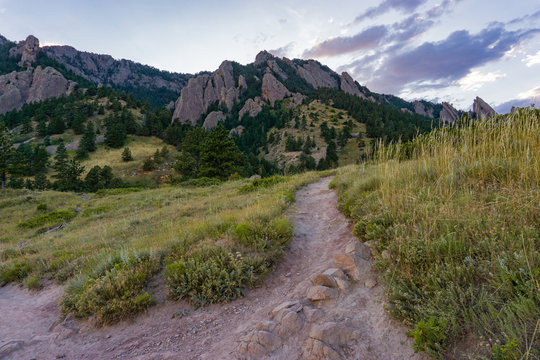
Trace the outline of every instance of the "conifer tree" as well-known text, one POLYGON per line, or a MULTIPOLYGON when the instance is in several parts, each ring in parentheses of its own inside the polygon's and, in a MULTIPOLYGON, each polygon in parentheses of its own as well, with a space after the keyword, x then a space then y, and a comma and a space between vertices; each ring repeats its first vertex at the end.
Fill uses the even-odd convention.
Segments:
POLYGON ((4 124, 0 123, 0 176, 1 188, 4 189, 7 176, 8 166, 12 150, 13 141, 8 129, 4 124))
POLYGON ((225 179, 235 173, 241 172, 241 168, 245 163, 245 158, 236 145, 233 139, 229 137, 229 132, 220 124, 206 136, 201 146, 201 160, 200 164, 199 175, 203 177, 215 177, 225 179))

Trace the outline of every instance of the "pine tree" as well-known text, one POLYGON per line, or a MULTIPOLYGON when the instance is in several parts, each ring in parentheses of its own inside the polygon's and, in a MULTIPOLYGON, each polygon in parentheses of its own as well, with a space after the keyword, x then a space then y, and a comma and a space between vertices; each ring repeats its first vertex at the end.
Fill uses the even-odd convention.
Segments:
POLYGON ((119 121, 113 124, 109 122, 105 136, 105 140, 108 145, 114 148, 118 148, 123 146, 125 142, 126 138, 126 130, 124 124, 119 121))
POLYGON ((68 160, 68 156, 67 151, 63 142, 58 145, 58 146, 56 150, 55 161, 53 165, 53 169, 58 173, 55 176, 57 179, 60 175, 65 169, 67 165, 68 160))
POLYGON ((43 173, 47 172, 47 167, 49 159, 49 155, 47 152, 45 147, 41 145, 37 145, 39 146, 34 147, 32 161, 32 169, 31 169, 33 174, 43 173))
POLYGON ((199 175, 203 177, 215 177, 225 179, 231 175, 240 171, 245 162, 245 158, 236 145, 233 139, 229 137, 229 132, 220 124, 206 136, 201 146, 201 157, 199 175))
POLYGON ((64 168, 58 175, 58 180, 55 184, 56 188, 61 191, 79 191, 83 189, 83 183, 80 178, 80 177, 84 171, 84 167, 75 159, 70 159, 66 164, 64 168))
POLYGON ((34 187, 36 190, 40 190, 42 191, 46 189, 48 185, 48 182, 46 176, 42 173, 37 173, 34 178, 34 187))
POLYGON ((11 157, 13 141, 8 129, 4 124, 0 123, 0 176, 1 188, 4 189, 6 181, 9 162, 10 157, 11 157))
POLYGON ((133 160, 133 158, 130 150, 129 147, 125 147, 122 153, 122 159, 124 162, 128 162, 133 160))
POLYGON ((179 149, 190 154, 195 161, 195 166, 197 170, 200 168, 201 152, 202 144, 207 135, 206 131, 200 126, 197 126, 192 129, 188 131, 182 142, 179 149))
POLYGON ((94 126, 92 122, 88 122, 86 129, 83 136, 80 141, 77 151, 77 158, 83 158, 87 157, 89 152, 92 152, 96 150, 94 126))

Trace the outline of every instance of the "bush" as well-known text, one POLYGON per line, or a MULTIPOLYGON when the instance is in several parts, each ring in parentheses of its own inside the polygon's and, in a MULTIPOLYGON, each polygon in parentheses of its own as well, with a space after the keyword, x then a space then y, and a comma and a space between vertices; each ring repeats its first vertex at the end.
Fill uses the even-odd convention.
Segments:
POLYGON ((39 277, 31 276, 26 279, 26 286, 28 289, 35 290, 43 288, 39 277))
POLYGON ((17 281, 24 279, 27 275, 31 272, 32 268, 30 264, 20 261, 22 262, 17 262, 13 264, 0 268, 0 283, 5 283, 17 281))
POLYGON ((40 211, 47 211, 47 204, 41 203, 37 205, 37 210, 40 211))
POLYGON ((199 251, 179 261, 169 264, 165 269, 165 276, 171 297, 175 299, 188 298, 194 305, 199 306, 220 302, 233 300, 243 295, 243 289, 253 284, 257 277, 253 263, 243 258, 240 253, 232 254, 222 247, 216 248, 207 248, 199 251))
POLYGON ((156 162, 150 157, 144 161, 144 162, 142 167, 144 171, 152 171, 156 169, 156 162))
POLYGON ((413 348, 415 352, 425 351, 433 355, 441 352, 444 348, 443 342, 445 338, 444 332, 446 327, 446 320, 440 320, 430 317, 427 321, 421 320, 415 326, 414 330, 407 333, 407 337, 412 337, 414 340, 413 348))
POLYGON ((240 192, 247 192, 254 191, 260 188, 267 188, 283 182, 286 180, 283 176, 279 176, 275 175, 277 176, 266 177, 268 178, 257 179, 253 179, 251 183, 240 188, 240 192))
POLYGON ((131 152, 129 148, 127 146, 123 151, 121 157, 122 155, 122 159, 124 162, 128 162, 133 160, 133 157, 131 152))
POLYGON ((88 278, 76 279, 72 281, 61 303, 63 314, 71 313, 80 318, 86 318, 93 315, 93 321, 98 325, 112 324, 135 314, 150 307, 154 302, 152 297, 143 289, 149 280, 159 267, 159 260, 150 256, 136 257, 129 259, 117 259, 110 264, 112 268, 103 270, 88 278))
POLYGON ((40 226, 47 225, 53 227, 60 225, 72 219, 75 215, 74 211, 64 210, 56 210, 58 211, 53 211, 47 214, 41 215, 37 217, 22 222, 18 224, 19 227, 24 228, 35 228, 40 226))

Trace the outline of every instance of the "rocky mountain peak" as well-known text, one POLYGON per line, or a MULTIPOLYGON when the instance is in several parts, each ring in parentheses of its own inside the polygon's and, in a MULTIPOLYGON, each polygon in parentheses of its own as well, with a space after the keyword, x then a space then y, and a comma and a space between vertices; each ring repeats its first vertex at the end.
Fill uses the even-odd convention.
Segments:
POLYGON ((19 66, 28 68, 35 63, 37 59, 37 55, 40 49, 39 41, 34 35, 29 35, 24 41, 20 41, 17 45, 12 47, 9 51, 9 56, 12 57, 21 57, 21 58, 18 64, 19 66))
POLYGON ((497 112, 488 104, 482 99, 481 98, 477 96, 474 101, 473 104, 473 111, 478 119, 482 119, 482 120, 486 119, 495 115, 497 115, 497 112))
POLYGON ((459 112, 450 104, 446 102, 442 102, 442 109, 439 116, 440 120, 446 122, 450 124, 452 124, 460 118, 459 112))
POLYGON ((274 57, 274 56, 267 51, 265 50, 261 51, 256 55, 256 56, 254 64, 255 66, 266 63, 268 61, 275 58, 274 57))

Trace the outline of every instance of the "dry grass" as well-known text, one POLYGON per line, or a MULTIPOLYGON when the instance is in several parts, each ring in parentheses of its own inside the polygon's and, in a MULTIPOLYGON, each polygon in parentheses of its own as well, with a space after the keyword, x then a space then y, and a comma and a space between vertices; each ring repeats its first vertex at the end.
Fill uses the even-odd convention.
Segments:
POLYGON ((344 211, 356 221, 355 232, 361 240, 370 242, 376 255, 376 263, 386 283, 391 312, 415 329, 410 333, 416 340, 416 349, 426 351, 435 357, 448 356, 461 349, 459 344, 464 337, 473 345, 465 350, 468 356, 504 359, 532 359, 539 355, 540 340, 538 332, 540 313, 540 192, 540 133, 539 110, 523 109, 520 113, 438 130, 410 143, 381 148, 371 165, 342 168, 334 184, 341 192, 340 203, 344 211))

